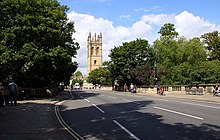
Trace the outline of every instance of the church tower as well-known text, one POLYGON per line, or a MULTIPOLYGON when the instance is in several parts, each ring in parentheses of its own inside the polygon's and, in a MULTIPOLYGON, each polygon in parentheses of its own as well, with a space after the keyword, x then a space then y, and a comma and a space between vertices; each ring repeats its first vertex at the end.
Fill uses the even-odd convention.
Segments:
POLYGON ((92 38, 91 33, 89 33, 87 41, 87 52, 88 56, 87 57, 88 65, 87 74, 88 74, 93 70, 97 68, 101 67, 102 63, 102 36, 101 32, 97 37, 96 34, 92 38))

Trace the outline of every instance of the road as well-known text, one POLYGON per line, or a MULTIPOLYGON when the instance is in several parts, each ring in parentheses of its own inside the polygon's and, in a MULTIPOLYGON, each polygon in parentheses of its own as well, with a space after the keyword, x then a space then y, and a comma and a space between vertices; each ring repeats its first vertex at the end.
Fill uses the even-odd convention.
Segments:
POLYGON ((211 102, 205 102, 183 99, 169 98, 162 96, 155 97, 151 96, 146 96, 129 93, 117 92, 111 92, 90 90, 84 91, 79 90, 72 92, 72 99, 61 102, 57 108, 58 115, 63 125, 75 139, 83 139, 116 140, 127 140, 131 139, 138 140, 210 140, 220 139, 220 104, 211 102))

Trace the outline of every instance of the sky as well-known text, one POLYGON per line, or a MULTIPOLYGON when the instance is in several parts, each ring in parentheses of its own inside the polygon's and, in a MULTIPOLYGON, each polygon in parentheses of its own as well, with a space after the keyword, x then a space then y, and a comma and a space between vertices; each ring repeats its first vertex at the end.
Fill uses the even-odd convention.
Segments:
POLYGON ((220 10, 219 6, 220 4, 220 0, 209 0, 211 1, 203 0, 58 0, 61 5, 67 5, 69 8, 67 15, 70 21, 74 21, 76 31, 73 35, 73 39, 81 45, 77 55, 73 60, 79 63, 79 67, 76 71, 81 71, 83 75, 87 75, 87 38, 90 31, 93 36, 102 33, 103 41, 103 61, 109 60, 108 54, 112 48, 122 45, 123 42, 127 42, 135 40, 138 38, 146 39, 152 45, 155 40, 159 38, 158 30, 166 23, 171 23, 175 25, 175 28, 179 35, 187 38, 200 37, 202 34, 215 31, 220 31, 220 15, 219 17, 220 10))

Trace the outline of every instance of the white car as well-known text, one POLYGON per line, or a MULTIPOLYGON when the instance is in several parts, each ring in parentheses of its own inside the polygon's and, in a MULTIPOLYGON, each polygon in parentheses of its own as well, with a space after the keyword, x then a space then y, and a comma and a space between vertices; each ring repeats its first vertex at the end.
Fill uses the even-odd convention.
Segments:
POLYGON ((79 83, 75 83, 74 88, 75 90, 79 90, 80 88, 80 84, 79 83))

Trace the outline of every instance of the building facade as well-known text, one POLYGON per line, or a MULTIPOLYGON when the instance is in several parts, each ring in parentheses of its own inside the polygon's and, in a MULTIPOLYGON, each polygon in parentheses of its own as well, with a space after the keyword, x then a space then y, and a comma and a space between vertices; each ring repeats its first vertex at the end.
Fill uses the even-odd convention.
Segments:
POLYGON ((90 32, 87 39, 87 54, 88 54, 87 58, 87 62, 88 66, 87 73, 88 74, 93 70, 98 68, 102 66, 102 36, 101 32, 100 34, 96 36, 96 34, 93 36, 92 37, 90 32))

